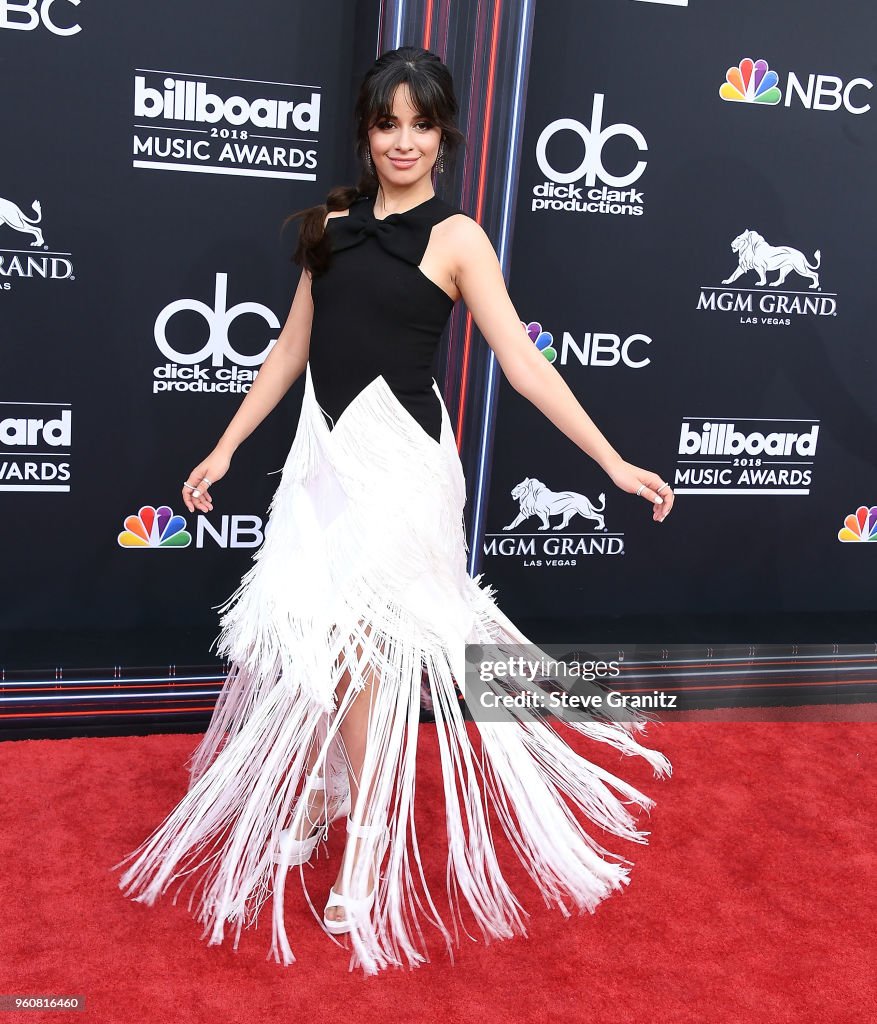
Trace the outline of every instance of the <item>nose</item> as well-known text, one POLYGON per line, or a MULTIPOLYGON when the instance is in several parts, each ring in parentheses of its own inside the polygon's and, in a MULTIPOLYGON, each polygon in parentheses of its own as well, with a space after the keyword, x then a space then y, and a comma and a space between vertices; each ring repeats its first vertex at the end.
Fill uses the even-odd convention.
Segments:
POLYGON ((413 147, 411 129, 403 126, 401 135, 398 144, 398 151, 408 153, 413 147))

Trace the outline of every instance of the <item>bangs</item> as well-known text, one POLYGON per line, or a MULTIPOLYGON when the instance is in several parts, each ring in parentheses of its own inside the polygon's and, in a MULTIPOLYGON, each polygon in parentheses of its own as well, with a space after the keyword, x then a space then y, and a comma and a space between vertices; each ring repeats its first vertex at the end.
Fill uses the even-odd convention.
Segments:
POLYGON ((416 80, 404 76, 396 80, 385 81, 377 85, 368 114, 368 123, 370 127, 384 117, 393 117, 392 104, 397 88, 403 84, 407 86, 411 102, 417 114, 439 124, 442 120, 440 109, 442 102, 441 92, 434 83, 419 76, 416 80))

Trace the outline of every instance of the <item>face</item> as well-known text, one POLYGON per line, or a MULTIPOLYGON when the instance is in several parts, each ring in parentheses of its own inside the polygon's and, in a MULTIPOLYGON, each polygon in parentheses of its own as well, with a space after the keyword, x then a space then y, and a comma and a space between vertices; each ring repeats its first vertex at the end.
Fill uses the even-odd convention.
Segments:
POLYGON ((413 107, 407 85, 403 83, 395 91, 391 116, 379 119, 369 131, 369 143, 374 166, 380 180, 399 186, 410 186, 424 176, 429 174, 436 160, 441 137, 441 129, 413 107))

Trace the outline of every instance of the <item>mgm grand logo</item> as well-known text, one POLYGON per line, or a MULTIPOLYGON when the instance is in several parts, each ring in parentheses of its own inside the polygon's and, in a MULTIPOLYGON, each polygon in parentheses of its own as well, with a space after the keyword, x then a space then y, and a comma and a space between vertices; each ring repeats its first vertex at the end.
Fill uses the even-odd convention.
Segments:
POLYGON ((525 567, 560 567, 577 565, 577 558, 592 555, 616 555, 625 553, 623 534, 607 531, 605 519, 605 492, 599 495, 599 505, 594 504, 586 495, 573 491, 553 491, 537 478, 524 478, 510 492, 518 504, 518 514, 498 533, 485 533, 484 555, 519 558, 525 567), (590 530, 581 530, 582 524, 592 524, 590 530))
POLYGON ((44 237, 42 223, 42 207, 39 200, 34 200, 31 205, 32 215, 28 215, 22 206, 4 196, 0 196, 0 290, 12 290, 12 279, 76 280, 69 252, 50 252, 44 237))
POLYGON ((837 294, 822 291, 820 281, 821 253, 817 248, 811 261, 802 251, 789 246, 769 244, 757 231, 746 229, 732 241, 731 248, 737 259, 737 265, 729 275, 721 281, 721 286, 702 286, 696 309, 738 314, 740 324, 789 326, 793 316, 837 316, 837 294), (750 274, 756 275, 752 286, 744 287, 752 281, 750 274))

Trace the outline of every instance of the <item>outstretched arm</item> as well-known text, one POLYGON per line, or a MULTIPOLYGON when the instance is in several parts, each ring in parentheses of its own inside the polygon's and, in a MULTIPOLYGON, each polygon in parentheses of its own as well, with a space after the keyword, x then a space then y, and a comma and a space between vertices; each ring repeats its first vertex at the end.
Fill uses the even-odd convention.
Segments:
POLYGON ((454 249, 458 253, 455 277, 458 288, 479 329, 494 352, 504 374, 514 389, 526 398, 583 451, 596 461, 618 487, 629 493, 637 493, 653 504, 653 519, 661 522, 672 508, 673 495, 669 486, 664 484, 659 475, 626 462, 612 446, 581 405, 559 373, 535 347, 523 328, 508 294, 500 265, 490 240, 482 228, 471 218, 458 217, 455 227, 454 249))
POLYGON ((231 456, 237 448, 273 410, 304 370, 308 357, 313 311, 309 272, 302 270, 287 320, 275 344, 264 361, 249 391, 216 446, 231 456))
POLYGON ((277 340, 262 365, 253 383, 211 454, 191 471, 182 490, 183 501, 190 511, 210 512, 213 506, 209 488, 226 474, 232 457, 237 448, 273 410, 304 370, 308 358, 313 311, 309 272, 303 268, 287 320, 277 340))

